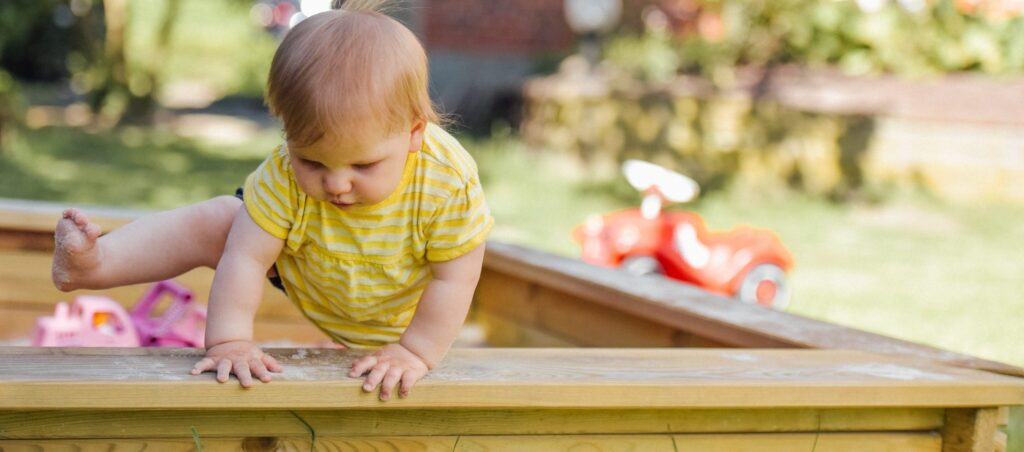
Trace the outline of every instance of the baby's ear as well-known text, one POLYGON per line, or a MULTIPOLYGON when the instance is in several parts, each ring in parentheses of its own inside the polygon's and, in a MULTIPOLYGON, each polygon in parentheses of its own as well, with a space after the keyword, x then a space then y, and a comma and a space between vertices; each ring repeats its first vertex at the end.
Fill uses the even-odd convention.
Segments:
POLYGON ((409 152, 411 153, 419 151, 423 144, 424 137, 426 126, 426 122, 423 120, 416 120, 411 129, 410 135, 409 152))

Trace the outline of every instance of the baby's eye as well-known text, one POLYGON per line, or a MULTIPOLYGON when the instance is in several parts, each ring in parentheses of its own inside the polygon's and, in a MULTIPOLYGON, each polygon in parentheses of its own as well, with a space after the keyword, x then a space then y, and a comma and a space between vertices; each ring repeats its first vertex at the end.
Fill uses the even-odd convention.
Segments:
POLYGON ((323 164, 319 162, 305 159, 301 159, 302 162, 307 165, 314 168, 318 168, 323 167, 323 164))
POLYGON ((378 163, 376 162, 371 162, 373 163, 368 163, 356 164, 352 166, 358 170, 364 170, 369 169, 373 167, 378 163))

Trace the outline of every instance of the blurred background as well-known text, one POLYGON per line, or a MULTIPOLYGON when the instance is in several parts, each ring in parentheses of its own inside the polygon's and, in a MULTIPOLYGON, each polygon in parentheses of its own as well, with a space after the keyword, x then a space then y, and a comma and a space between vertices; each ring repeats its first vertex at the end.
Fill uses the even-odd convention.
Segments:
MULTIPOLYGON (((687 174, 703 187, 700 199, 675 209, 696 210, 713 229, 749 224, 774 230, 795 255, 790 312, 1024 367, 1024 0, 405 0, 392 12, 421 38, 431 57, 431 94, 479 165, 491 208, 498 221, 492 237, 569 256, 580 255, 570 231, 590 215, 638 205, 641 197, 617 171, 623 160, 639 157, 687 174)), ((276 43, 291 25, 328 7, 322 0, 3 0, 0 4, 0 197, 161 210, 232 192, 281 139, 279 123, 267 114, 261 95, 276 43)), ((1022 433, 1011 434, 1011 450, 1024 450, 1022 433)), ((1024 433, 1019 410, 1012 427, 1024 433)))

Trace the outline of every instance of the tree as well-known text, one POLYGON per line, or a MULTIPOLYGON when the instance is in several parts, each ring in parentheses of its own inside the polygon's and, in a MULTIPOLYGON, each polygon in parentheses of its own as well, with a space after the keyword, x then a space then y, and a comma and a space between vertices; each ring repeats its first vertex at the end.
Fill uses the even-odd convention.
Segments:
POLYGON ((127 50, 125 38, 130 16, 129 4, 127 0, 103 0, 105 29, 103 55, 100 65, 100 80, 92 94, 90 104, 94 111, 103 112, 113 117, 117 123, 147 123, 151 121, 156 105, 154 94, 160 89, 161 81, 157 65, 167 53, 182 1, 178 0, 165 1, 165 9, 150 62, 134 64, 127 50))

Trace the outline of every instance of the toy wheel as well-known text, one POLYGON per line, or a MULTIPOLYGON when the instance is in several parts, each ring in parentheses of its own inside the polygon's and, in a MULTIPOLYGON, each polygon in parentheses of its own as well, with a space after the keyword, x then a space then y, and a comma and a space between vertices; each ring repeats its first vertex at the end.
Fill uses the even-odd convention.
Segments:
POLYGON ((640 276, 659 275, 664 274, 661 265, 654 257, 647 255, 640 255, 636 256, 630 256, 626 258, 620 263, 619 268, 627 273, 640 276))
POLYGON ((783 310, 788 306, 790 295, 790 289, 786 274, 779 266, 772 264, 761 264, 750 270, 744 277, 736 294, 736 298, 745 303, 756 304, 778 310, 783 310))

